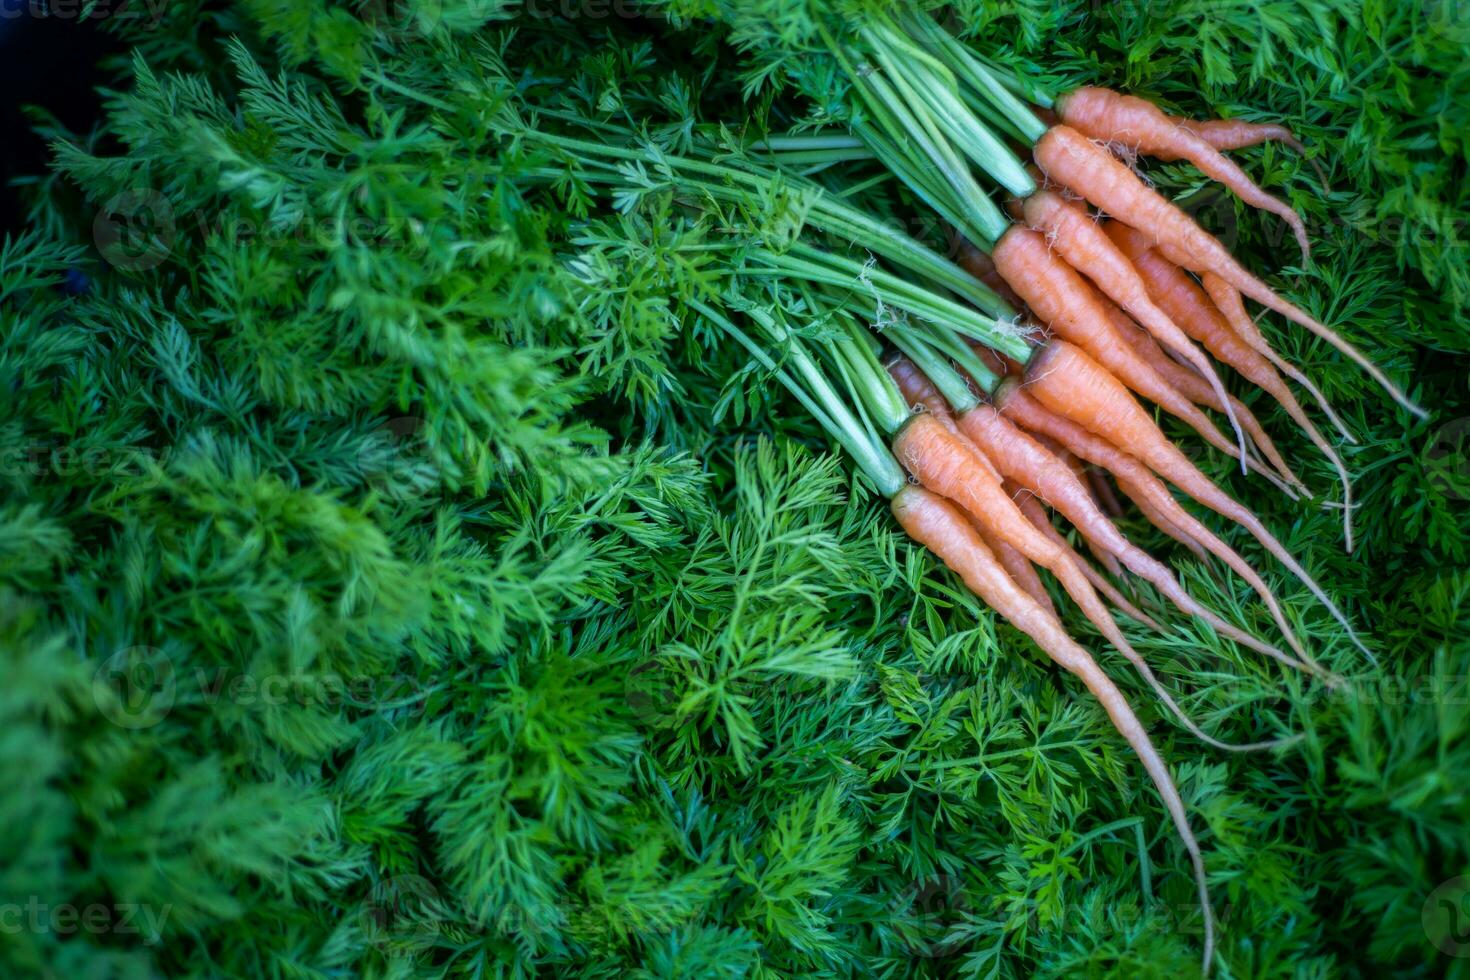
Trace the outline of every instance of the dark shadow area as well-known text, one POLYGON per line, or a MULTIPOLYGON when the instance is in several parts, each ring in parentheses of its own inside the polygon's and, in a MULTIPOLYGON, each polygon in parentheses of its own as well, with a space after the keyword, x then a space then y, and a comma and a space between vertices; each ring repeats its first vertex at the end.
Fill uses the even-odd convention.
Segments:
POLYGON ((55 8, 68 14, 45 15, 48 0, 12 0, 0 3, 0 234, 23 229, 23 203, 12 183, 17 176, 36 175, 45 169, 48 152, 44 141, 35 134, 23 108, 30 105, 42 107, 76 132, 87 132, 99 112, 100 100, 95 89, 105 79, 97 64, 102 57, 122 49, 119 39, 102 31, 95 20, 79 19, 74 6, 55 8))

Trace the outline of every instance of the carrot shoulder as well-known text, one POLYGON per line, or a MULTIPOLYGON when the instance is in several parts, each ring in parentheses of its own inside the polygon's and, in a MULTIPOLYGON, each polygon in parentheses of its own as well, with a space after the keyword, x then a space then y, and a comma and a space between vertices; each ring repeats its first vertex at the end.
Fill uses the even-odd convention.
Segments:
POLYGON ((1020 294, 1042 322, 1048 325, 1060 336, 1083 349, 1132 390, 1160 406, 1198 431, 1211 445, 1239 459, 1239 447, 1224 437, 1202 411, 1169 385, 1118 336, 1087 282, 1050 249, 1045 238, 1034 230, 1016 224, 1006 232, 991 253, 998 269, 1020 294))
POLYGON ((1224 156, 1206 139, 1190 129, 1179 125, 1148 101, 1097 87, 1083 87, 1064 95, 1057 104, 1064 123, 1091 138, 1123 144, 1145 154, 1165 159, 1187 159, 1201 172, 1226 186, 1251 206, 1277 214, 1290 225, 1305 259, 1310 256, 1310 245, 1302 218, 1293 208, 1263 190, 1237 165, 1224 156))

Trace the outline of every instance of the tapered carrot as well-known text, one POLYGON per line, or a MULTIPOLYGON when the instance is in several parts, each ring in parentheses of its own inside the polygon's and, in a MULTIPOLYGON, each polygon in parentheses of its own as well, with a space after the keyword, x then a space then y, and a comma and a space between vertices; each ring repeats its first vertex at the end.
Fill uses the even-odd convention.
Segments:
MULTIPOLYGON (((1183 545, 1196 557, 1202 561, 1208 561, 1209 553, 1197 540, 1167 516, 1155 504, 1150 494, 1135 482, 1126 477, 1113 474, 1114 479, 1123 493, 1133 502, 1149 523, 1177 542, 1183 545)), ((1160 483, 1159 488, 1168 491, 1160 483)))
POLYGON ((1063 95, 1056 103, 1063 122, 1085 136, 1109 142, 1118 142, 1153 157, 1187 159, 1201 172, 1228 187, 1249 205, 1275 213, 1289 223, 1297 240, 1304 259, 1310 257, 1310 245, 1302 218, 1293 208, 1263 190, 1237 165, 1221 154, 1210 142, 1187 127, 1178 125, 1154 105, 1145 100, 1096 87, 1083 87, 1063 95))
POLYGON ((1164 633, 1164 628, 1156 621, 1141 611, 1110 582, 1080 556, 1062 534, 1053 526, 1045 510, 1033 491, 1007 479, 1003 485, 1009 495, 1029 521, 1050 540, 1066 550, 1082 570, 1091 585, 1119 611, 1155 632, 1164 633))
POLYGON ((1063 342, 1052 341, 1031 359, 1025 378, 1030 392, 1047 407, 1078 422, 1132 454, 1202 504, 1247 528, 1259 543, 1298 578, 1343 627, 1349 637, 1370 659, 1374 659, 1337 605, 1253 513, 1225 493, 1199 471, 1161 431, 1116 379, 1079 349, 1063 342))
POLYGON ((1242 456, 1245 452, 1245 439, 1222 384, 1209 360, 1190 339, 1151 299, 1144 283, 1127 259, 1084 209, 1044 189, 1029 195, 1022 204, 1023 216, 1030 227, 1043 235, 1073 269, 1090 279, 1100 292, 1127 312, 1159 342, 1186 360, 1211 386, 1236 432, 1242 456))
MULTIPOLYGON (((1220 119, 1198 120, 1186 117, 1168 116, 1172 124, 1186 129, 1205 140, 1217 150, 1226 151, 1251 147, 1267 141, 1279 142, 1299 153, 1305 153, 1305 148, 1286 125, 1270 123, 1253 123, 1239 119, 1220 119)), ((1159 159, 1168 161, 1177 158, 1157 153, 1159 159)))
MULTIPOLYGON (((1173 387, 1198 405, 1222 411, 1218 395, 1204 379, 1169 357, 1149 334, 1135 323, 1122 311, 1105 299, 1100 299, 1120 335, 1173 387)), ((1236 418, 1254 446, 1264 457, 1267 465, 1288 484, 1305 492, 1306 488, 1287 463, 1264 428, 1251 410, 1232 396, 1227 396, 1236 418)))
POLYGON ((1087 618, 1119 650, 1131 659, 1137 655, 1087 579, 1081 562, 1074 559, 1069 549, 1049 539, 1029 521, 991 472, 976 459, 984 455, 927 412, 914 417, 896 437, 893 444, 894 456, 928 489, 950 499, 999 538, 1011 544, 1029 560, 1053 573, 1087 618))
MULTIPOLYGON (((958 427, 950 407, 934 384, 912 361, 901 355, 890 359, 885 366, 906 401, 912 405, 921 405, 948 424, 974 446, 973 440, 958 427)), ((1084 538, 1095 556, 1113 576, 1121 576, 1122 570, 1115 556, 1095 539, 1084 533, 1084 538)), ((990 464, 999 477, 1004 477, 987 453, 982 448, 977 455, 990 464)), ((1089 574, 1089 579, 1096 587, 1098 583, 1089 574)), ((1090 571, 1084 562, 1084 571, 1090 571)))
POLYGON ((1120 691, 1087 651, 1069 637, 1060 623, 1012 582, 957 508, 935 494, 909 485, 892 498, 891 511, 910 537, 933 552, 997 613, 1031 637, 1051 660, 1078 678, 1103 706, 1114 726, 1132 747, 1152 779, 1191 859, 1204 920, 1204 962, 1207 968, 1213 956, 1214 924, 1202 854, 1188 822, 1186 810, 1170 773, 1143 726, 1120 691))
MULTIPOLYGON (((1121 652, 1169 710, 1186 729, 1205 743, 1221 750, 1235 752, 1255 752, 1279 747, 1300 737, 1251 743, 1231 743, 1214 738, 1202 730, 1167 691, 1144 659, 1129 648, 1121 652)), ((1008 481, 1006 486, 1022 510, 1035 526, 1051 539, 1066 546, 1065 540, 1051 524, 1042 506, 1030 492, 1008 481)), ((1137 609, 1093 569, 1078 559, 1081 566, 1098 589, 1125 614, 1159 633, 1165 632, 1157 623, 1137 609)))
POLYGON ((1032 229, 1015 224, 1002 237, 991 253, 997 267, 1041 320, 1062 337, 1084 349, 1127 386, 1191 426, 1213 446, 1239 459, 1241 450, 1221 434, 1203 412, 1159 377, 1116 333, 1086 281, 1050 250, 1044 237, 1032 229))
POLYGON ((1210 551, 1247 582, 1263 601, 1288 643, 1301 660, 1294 660, 1252 639, 1239 641, 1298 669, 1311 670, 1305 661, 1311 662, 1273 592, 1252 566, 1232 548, 1181 506, 1164 485, 1141 461, 1074 421, 1050 410, 1028 394, 1016 378, 1003 381, 993 394, 993 402, 1006 416, 1031 431, 1043 433, 1057 440, 1079 456, 1108 470, 1118 481, 1120 488, 1136 502, 1145 502, 1166 523, 1153 522, 1163 531, 1177 537, 1176 530, 1210 551))
POLYGON ((1196 272, 1214 272, 1244 294, 1320 335, 1357 363, 1403 407, 1422 418, 1428 415, 1410 400, 1386 375, 1353 345, 1276 293, 1237 263, 1225 247, 1096 144, 1067 125, 1052 127, 1037 143, 1032 154, 1048 177, 1080 194, 1108 214, 1148 235, 1153 241, 1170 247, 1169 257, 1196 272))
POLYGON ((1206 289, 1202 292, 1199 284, 1152 243, 1149 237, 1121 222, 1109 220, 1103 228, 1135 266, 1159 305, 1168 311, 1185 332, 1203 344, 1217 358, 1272 395, 1305 431, 1316 431, 1274 368, 1304 387, 1349 443, 1357 441, 1316 386, 1297 367, 1275 353, 1245 310, 1239 291, 1212 273, 1203 273, 1200 280, 1206 289))
POLYGON ((1342 458, 1309 417, 1273 364, 1305 387, 1332 421, 1344 428, 1323 395, 1300 370, 1274 353, 1246 312, 1236 290, 1209 272, 1201 279, 1213 295, 1207 296, 1189 275, 1148 244, 1146 237, 1119 222, 1109 222, 1105 230, 1131 259, 1161 306, 1170 311, 1178 323, 1216 357, 1273 397, 1336 469, 1343 492, 1343 520, 1345 547, 1350 552, 1354 547, 1352 481, 1342 458))
POLYGON ((995 556, 1011 579, 1039 604, 1054 616, 1058 615, 1054 604, 1033 564, 1015 548, 989 531, 980 521, 971 519, 970 523, 973 529, 995 556))
POLYGON ((1167 567, 1131 543, 1098 508, 1086 488, 1068 467, 990 404, 982 404, 958 417, 959 430, 971 439, 1004 477, 1040 496, 1100 549, 1114 555, 1134 574, 1154 585, 1161 593, 1183 611, 1203 619, 1223 635, 1279 657, 1284 655, 1224 620, 1192 597, 1179 583, 1167 567))
MULTIPOLYGON (((1059 447, 1054 449, 1043 444, 1043 448, 1060 460, 1071 470, 1078 481, 1089 490, 1089 495, 1094 504, 1098 504, 1097 494, 1088 477, 1085 465, 1070 453, 1059 447)), ((1109 574, 1115 578, 1121 578, 1123 573, 1121 566, 1117 558, 1103 547, 1094 538, 1083 536, 1093 555, 1109 574)))
POLYGON ((1202 273, 1201 281, 1211 301, 1233 331, 1285 375, 1304 387, 1327 417, 1350 444, 1356 444, 1357 439, 1346 426, 1323 394, 1311 380, 1294 365, 1280 356, 1267 342, 1255 322, 1246 311, 1240 292, 1213 273, 1202 273))

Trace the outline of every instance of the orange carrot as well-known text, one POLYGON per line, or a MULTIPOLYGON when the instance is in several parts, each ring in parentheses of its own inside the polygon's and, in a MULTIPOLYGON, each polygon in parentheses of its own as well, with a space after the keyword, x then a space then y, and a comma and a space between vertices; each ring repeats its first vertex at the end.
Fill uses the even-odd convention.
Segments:
POLYGON ((1330 329, 1278 295, 1236 262, 1223 245, 1196 225, 1193 220, 1142 182, 1137 176, 1082 134, 1064 125, 1051 128, 1036 145, 1032 154, 1049 178, 1079 193, 1114 218, 1147 234, 1153 242, 1169 246, 1169 257, 1195 272, 1213 272, 1246 295, 1320 335, 1357 363, 1402 406, 1420 417, 1428 417, 1360 351, 1330 329))
POLYGON ((1294 365, 1279 356, 1266 341, 1255 322, 1247 313, 1240 293, 1233 286, 1208 271, 1201 276, 1201 281, 1212 302, 1234 332, 1284 374, 1305 388, 1327 417, 1350 444, 1356 444, 1357 440, 1343 422, 1321 391, 1294 365))
POLYGON ((1134 749, 1154 783, 1191 858, 1204 920, 1204 963, 1207 971, 1213 955, 1214 925, 1202 855, 1188 822, 1186 809, 1165 763, 1121 692, 1096 663, 1092 656, 1069 637, 1058 621, 1012 582, 958 510, 939 496, 909 485, 900 491, 891 502, 892 512, 910 537, 933 552, 997 613, 1031 637, 1054 662, 1080 679, 1107 712, 1112 723, 1134 749))
MULTIPOLYGON (((1088 539, 1096 542, 1099 548, 1117 557, 1134 574, 1154 585, 1160 592, 1184 612, 1203 619, 1224 635, 1255 647, 1265 646, 1247 633, 1227 623, 1184 590, 1167 567, 1130 542, 1098 508, 1086 488, 1068 467, 990 404, 982 404, 958 417, 959 428, 981 451, 1005 478, 1045 499, 1088 539)), ((1268 647, 1279 658, 1285 655, 1268 647)))
POLYGON ((1132 315, 1154 338, 1182 357, 1197 370, 1215 392, 1236 433, 1242 456, 1245 452, 1245 439, 1223 387, 1211 363, 1183 331, 1150 299, 1145 285, 1125 256, 1081 206, 1076 206, 1048 190, 1038 190, 1023 201, 1023 213, 1027 224, 1045 237, 1073 269, 1090 279, 1101 293, 1132 315))
MULTIPOLYGON (((1013 378, 1002 382, 993 395, 994 404, 1007 416, 1027 429, 1049 435, 1083 458, 1107 469, 1118 481, 1120 487, 1136 502, 1144 501, 1165 520, 1165 524, 1155 523, 1162 530, 1176 537, 1171 528, 1209 550, 1248 583, 1262 599, 1293 651, 1304 660, 1309 659, 1274 594, 1255 570, 1232 548, 1184 509, 1167 489, 1142 462, 1079 424, 1048 409, 1028 394, 1017 380, 1013 378)), ((1281 657, 1251 638, 1240 642, 1271 656, 1281 657)), ((1286 658, 1282 661, 1298 669, 1311 669, 1301 661, 1286 658)))
MULTIPOLYGON (((1053 449, 1043 444, 1043 448, 1063 462, 1071 470, 1078 481, 1089 489, 1089 496, 1097 505, 1097 496, 1088 479, 1086 468, 1082 462, 1063 449, 1053 449)), ((1115 578, 1121 578, 1123 573, 1122 568, 1116 556, 1104 549, 1094 538, 1083 536, 1092 554, 1108 573, 1115 578)))
POLYGON ((1032 358, 1025 376, 1029 391, 1048 408, 1080 423, 1134 455, 1199 502, 1246 528, 1268 552, 1290 570, 1340 623, 1351 640, 1370 658, 1374 657, 1353 630, 1346 616, 1309 574, 1252 513, 1211 482, 1166 437, 1114 377, 1080 350, 1066 343, 1053 341, 1032 358))
MULTIPOLYGON (((1170 123, 1188 130, 1206 141, 1217 150, 1225 151, 1245 148, 1269 141, 1279 142, 1299 153, 1305 153, 1305 148, 1289 129, 1281 124, 1253 123, 1239 119, 1213 119, 1200 121, 1185 117, 1169 116, 1170 123)), ((1168 161, 1177 158, 1159 154, 1159 159, 1168 161)))
POLYGON ((1001 484, 979 459, 984 455, 929 414, 916 415, 894 439, 893 453, 923 486, 950 499, 999 538, 1008 542, 1030 561, 1052 572, 1089 620, 1120 651, 1131 659, 1137 656, 1067 547, 1057 544, 1032 525, 1001 484))
MULTIPOLYGON (((1146 661, 1130 649, 1124 649, 1123 655, 1145 680, 1160 700, 1186 729, 1201 740, 1214 747, 1230 752, 1252 752, 1278 747, 1297 738, 1240 744, 1221 741, 1205 733, 1190 717, 1163 686, 1146 661)), ((1031 492, 1008 481, 1007 488, 1028 518, 1046 536, 1071 550, 1062 536, 1051 524, 1043 508, 1031 492)), ((1124 614, 1160 633, 1164 632, 1162 628, 1130 603, 1098 573, 1071 552, 1089 578, 1124 614)))
POLYGON ((973 529, 1000 562, 1005 571, 1015 583, 1053 616, 1057 616, 1057 610, 1034 565, 1010 544, 992 534, 980 521, 971 519, 970 523, 973 529))
POLYGON ((1083 465, 1083 471, 1094 499, 1102 511, 1113 519, 1124 517, 1123 507, 1106 473, 1100 469, 1086 464, 1078 460, 1079 465, 1083 465))
MULTIPOLYGON (((1200 136, 1217 150, 1227 151, 1245 148, 1269 141, 1279 142, 1300 154, 1305 154, 1305 147, 1286 126, 1272 123, 1252 123, 1238 119, 1215 119, 1200 121, 1184 117, 1170 116, 1171 122, 1200 136)), ((1324 190, 1329 191, 1329 182, 1325 171, 1317 159, 1308 157, 1307 161, 1314 169, 1324 190)), ((1161 151, 1156 158, 1167 162, 1178 158, 1161 151)))
POLYGON ((1189 275, 1149 246, 1143 236, 1120 223, 1110 222, 1108 232, 1131 258, 1160 303, 1171 312, 1179 324, 1223 362, 1231 365, 1244 377, 1272 396, 1332 464, 1343 488, 1344 538, 1347 551, 1354 547, 1352 480, 1340 455, 1311 420, 1274 366, 1273 362, 1311 393, 1325 413, 1342 429, 1341 423, 1317 387, 1297 368, 1275 354, 1246 313, 1237 292, 1229 284, 1207 272, 1202 279, 1214 296, 1208 298, 1189 275), (1254 336, 1259 347, 1241 332, 1242 328, 1254 336))
POLYGON ((1108 220, 1103 228, 1133 263, 1156 300, 1190 336, 1201 342, 1213 355, 1274 397, 1304 429, 1315 431, 1273 366, 1308 390, 1349 443, 1356 441, 1316 386, 1301 371, 1275 353, 1245 310, 1239 292, 1210 272, 1200 277, 1210 295, 1206 297, 1195 280, 1154 246, 1148 237, 1121 222, 1108 220))
POLYGON ((1052 525, 1046 512, 1033 491, 1007 479, 1003 485, 1008 494, 1031 523, 1050 540, 1066 550, 1095 589, 1122 613, 1158 633, 1164 633, 1163 627, 1136 607, 1110 582, 1080 556, 1062 534, 1052 525))
MULTIPOLYGON (((912 405, 921 405, 943 421, 973 446, 973 441, 955 424, 950 407, 933 383, 912 361, 902 356, 896 356, 888 362, 887 369, 907 402, 912 405)), ((1089 547, 1111 575, 1120 576, 1122 571, 1115 557, 1092 538, 1084 535, 1089 547)), ((993 460, 981 449, 977 454, 990 465, 999 478, 1004 475, 993 468, 993 460)), ((1083 570, 1091 570, 1084 563, 1083 570)))
POLYGON ((1310 245, 1301 216, 1285 203, 1261 189, 1240 167, 1221 154, 1210 142, 1186 127, 1179 126, 1154 105, 1145 100, 1094 87, 1083 87, 1068 93, 1058 100, 1057 107, 1065 124, 1087 136, 1107 142, 1119 142, 1150 156, 1188 159, 1199 171, 1230 188, 1249 205, 1277 214, 1290 224, 1305 260, 1310 256, 1310 245))
POLYGON ((991 253, 998 269, 1023 297, 1038 317, 1066 340, 1081 347, 1126 385, 1195 428, 1209 443, 1239 459, 1239 448, 1226 439, 1194 404, 1172 388, 1117 335, 1087 283, 1072 268, 1050 251, 1045 239, 1037 231, 1015 224, 1004 234, 991 253))
MULTIPOLYGON (((1135 323, 1124 312, 1103 298, 1099 298, 1119 334, 1173 387, 1198 405, 1222 411, 1218 395, 1204 379, 1169 357, 1149 334, 1135 323)), ((1228 398, 1235 415, 1253 444, 1265 458, 1268 465, 1288 484, 1305 492, 1306 488, 1281 455, 1259 421, 1249 408, 1233 397, 1228 398)), ((1288 487, 1278 484, 1285 492, 1292 493, 1288 487)))
MULTIPOLYGON (((1155 504, 1150 494, 1139 486, 1136 481, 1114 474, 1114 479, 1124 494, 1130 499, 1149 522, 1168 536, 1183 545, 1201 561, 1208 561, 1209 554, 1202 545, 1177 524, 1164 514, 1155 504)), ((1159 484, 1159 488, 1168 491, 1159 484)))

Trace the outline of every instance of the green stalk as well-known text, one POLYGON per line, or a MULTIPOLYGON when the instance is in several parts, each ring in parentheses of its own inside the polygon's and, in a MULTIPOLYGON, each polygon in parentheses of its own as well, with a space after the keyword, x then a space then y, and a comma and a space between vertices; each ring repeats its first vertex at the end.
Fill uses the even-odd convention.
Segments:
POLYGON ((929 345, 919 334, 906 328, 892 327, 884 332, 915 365, 926 375, 957 414, 964 414, 977 406, 981 401, 969 388, 961 376, 949 366, 942 354, 929 345))
MULTIPOLYGON (((787 176, 787 180, 794 188, 815 190, 815 199, 809 219, 816 226, 880 256, 951 291, 988 314, 1000 318, 1015 317, 1016 311, 998 294, 946 258, 906 234, 841 201, 813 182, 787 176)), ((745 171, 698 159, 631 149, 554 134, 528 131, 522 134, 525 139, 540 141, 593 159, 604 158, 658 165, 714 178, 729 184, 698 181, 689 182, 719 199, 738 203, 746 196, 738 188, 760 191, 768 188, 776 175, 754 167, 745 171)), ((624 185, 629 179, 614 168, 608 168, 601 180, 624 185)))
POLYGON ((869 414, 890 437, 901 429, 912 414, 901 393, 879 360, 874 349, 875 343, 868 331, 853 319, 847 318, 844 335, 834 342, 834 352, 845 364, 848 372, 853 378, 853 387, 863 399, 869 414))
POLYGON ((756 252, 751 257, 767 262, 773 272, 798 276, 831 285, 850 288, 879 297, 882 301, 932 322, 949 326, 1023 363, 1031 356, 1031 344, 1011 328, 1008 320, 988 317, 969 307, 880 269, 797 242, 785 253, 756 252))
POLYGON ((760 311, 751 311, 750 315, 771 335, 788 346, 790 356, 806 383, 805 387, 774 361, 766 351, 725 316, 699 300, 691 300, 690 305, 743 346, 786 387, 818 422, 852 457, 882 495, 891 498, 906 485, 906 477, 889 450, 876 437, 871 424, 854 412, 812 361, 802 345, 771 318, 760 311))
POLYGON ((987 252, 1008 226, 1006 218, 988 197, 981 198, 989 208, 980 208, 979 218, 984 224, 977 224, 972 218, 977 217, 971 210, 957 203, 947 187, 930 179, 931 171, 923 169, 922 164, 916 165, 880 132, 864 123, 858 123, 855 128, 869 144, 880 162, 921 199, 969 240, 987 252))
POLYGON ((927 14, 914 13, 905 18, 905 25, 933 49, 939 51, 946 66, 1013 125, 1026 143, 1031 146, 1044 135, 1048 128, 1024 102, 1020 99, 979 59, 963 44, 947 32, 927 14))
POLYGON ((827 132, 801 135, 782 135, 774 136, 750 145, 752 150, 776 153, 822 149, 835 150, 863 149, 863 140, 848 134, 827 132))
MULTIPOLYGON (((940 212, 968 234, 979 230, 979 241, 994 242, 1009 226, 1009 220, 976 182, 967 165, 925 113, 914 114, 881 75, 861 71, 852 63, 843 47, 819 24, 822 37, 862 100, 876 129, 884 133, 890 146, 888 163, 900 158, 906 159, 902 170, 911 175, 937 168, 949 190, 947 205, 940 212), (971 210, 974 217, 960 218, 971 210)), ((924 196, 917 184, 905 179, 906 183, 924 196)))
POLYGON ((862 30, 880 64, 907 98, 909 110, 932 120, 973 163, 992 176, 1009 192, 1020 198, 1034 192, 1036 185, 1019 160, 964 104, 943 79, 924 75, 919 68, 923 61, 904 59, 896 39, 882 29, 869 27, 862 30))
POLYGON ((1002 379, 993 372, 974 350, 952 331, 931 328, 923 331, 923 336, 933 347, 946 355, 968 374, 977 386, 987 395, 993 394, 1002 379))

